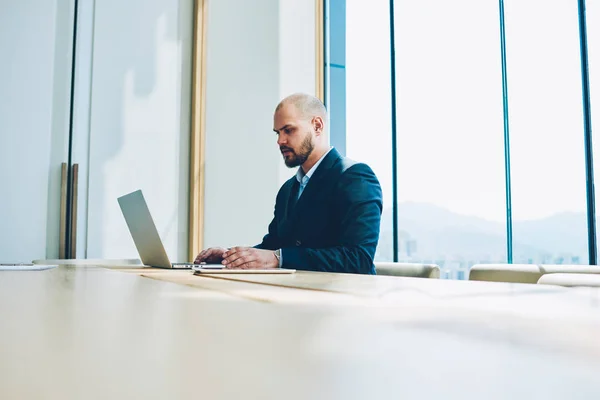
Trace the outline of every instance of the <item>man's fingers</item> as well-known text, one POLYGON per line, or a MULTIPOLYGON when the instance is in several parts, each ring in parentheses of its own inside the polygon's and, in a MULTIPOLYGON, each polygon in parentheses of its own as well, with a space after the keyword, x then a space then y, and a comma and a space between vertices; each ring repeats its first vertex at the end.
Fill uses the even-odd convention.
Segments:
POLYGON ((222 252, 217 248, 210 248, 205 257, 208 258, 213 258, 220 257, 222 256, 222 252))
POLYGON ((222 264, 226 265, 227 266, 231 264, 243 256, 244 255, 240 252, 235 252, 237 253, 232 253, 229 255, 223 258, 222 264))
POLYGON ((249 261, 239 266, 240 269, 255 269, 257 264, 257 262, 255 261, 249 261))
POLYGON ((243 257, 248 256, 249 252, 249 250, 244 248, 239 248, 235 250, 233 249, 232 249, 224 254, 223 257, 223 264, 227 265, 232 262, 233 262, 241 257, 243 257))
POLYGON ((254 249, 250 249, 243 252, 235 253, 240 255, 236 260, 225 265, 227 268, 246 269, 259 269, 264 268, 264 266, 260 259, 260 252, 254 249))
POLYGON ((226 259, 224 263, 227 267, 236 268, 241 266, 254 260, 252 259, 251 255, 247 252, 238 252, 226 259))
POLYGON ((206 250, 205 251, 203 257, 204 258, 208 258, 213 256, 215 252, 215 250, 211 248, 206 250))
POLYGON ((199 253, 193 262, 197 264, 203 261, 203 256, 204 258, 205 251, 203 251, 199 253))
POLYGON ((256 269, 258 267, 258 263, 256 261, 252 261, 242 265, 241 268, 244 269, 256 269))
POLYGON ((217 249, 213 248, 208 248, 199 253, 194 262, 195 263, 205 262, 206 261, 217 254, 217 249))
POLYGON ((250 249, 247 247, 243 247, 239 246, 237 247, 233 247, 226 251, 225 252, 223 255, 223 257, 224 259, 236 253, 244 251, 248 251, 250 249))
POLYGON ((199 262, 205 261, 208 257, 210 255, 211 249, 207 249, 203 251, 198 255, 197 260, 199 262))
POLYGON ((237 253, 242 255, 234 261, 226 265, 228 267, 247 269, 252 268, 257 268, 259 264, 256 252, 251 250, 241 253, 237 253))

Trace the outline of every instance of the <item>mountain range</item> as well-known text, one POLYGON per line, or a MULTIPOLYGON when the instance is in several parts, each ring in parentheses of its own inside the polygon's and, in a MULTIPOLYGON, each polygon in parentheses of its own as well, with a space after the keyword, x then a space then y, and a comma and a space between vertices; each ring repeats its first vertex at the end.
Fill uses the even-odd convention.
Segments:
MULTIPOLYGON (((473 216, 458 214, 438 206, 426 203, 407 202, 399 204, 398 211, 399 246, 400 257, 423 261, 428 260, 461 260, 477 262, 506 262, 507 233, 505 224, 473 216)), ((513 221, 513 263, 549 262, 563 259, 565 263, 587 263, 587 222, 585 213, 562 212, 543 219, 522 221, 513 221)), ((391 261, 393 252, 392 209, 385 209, 382 216, 380 240, 376 259, 383 261, 391 261)))

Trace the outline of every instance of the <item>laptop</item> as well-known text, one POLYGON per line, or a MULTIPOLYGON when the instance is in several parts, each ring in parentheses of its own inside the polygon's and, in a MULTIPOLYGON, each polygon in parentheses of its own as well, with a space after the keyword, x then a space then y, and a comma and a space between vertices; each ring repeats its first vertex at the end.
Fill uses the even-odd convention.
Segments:
MULTIPOLYGON (((171 263, 167 254, 144 197, 141 190, 138 190, 118 198, 118 202, 134 242, 143 264, 149 266, 160 268, 179 269, 191 269, 195 264, 190 262, 184 263, 171 263)), ((219 264, 210 266, 214 268, 224 267, 219 264)))
POLYGON ((180 263, 171 263, 167 254, 144 197, 141 190, 138 190, 118 198, 118 202, 130 232, 143 264, 149 266, 160 268, 177 269, 189 269, 193 270, 195 274, 210 273, 220 273, 241 274, 245 273, 272 274, 286 274, 296 272, 292 269, 227 269, 223 264, 205 264, 207 263, 196 264, 188 262, 180 263))

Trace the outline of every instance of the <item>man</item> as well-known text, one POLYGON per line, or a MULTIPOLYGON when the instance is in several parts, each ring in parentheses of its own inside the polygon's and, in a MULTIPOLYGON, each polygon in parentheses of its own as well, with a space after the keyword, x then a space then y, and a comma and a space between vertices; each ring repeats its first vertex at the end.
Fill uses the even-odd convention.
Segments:
POLYGON ((378 241, 382 208, 382 193, 378 180, 373 172, 367 165, 354 162, 340 155, 338 151, 329 147, 326 132, 326 109, 318 98, 304 94, 294 94, 281 101, 274 113, 274 130, 278 137, 277 141, 285 163, 290 168, 299 167, 296 175, 286 182, 280 189, 276 199, 274 217, 261 244, 252 248, 236 247, 230 249, 212 248, 202 251, 197 257, 194 263, 207 262, 211 263, 220 262, 228 268, 282 268, 330 272, 375 274, 373 260, 378 241))

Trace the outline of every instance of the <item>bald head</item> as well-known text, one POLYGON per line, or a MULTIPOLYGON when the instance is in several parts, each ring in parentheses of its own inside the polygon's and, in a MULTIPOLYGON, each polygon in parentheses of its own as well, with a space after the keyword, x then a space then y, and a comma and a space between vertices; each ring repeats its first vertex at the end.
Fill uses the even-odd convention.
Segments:
POLYGON ((298 93, 287 97, 278 104, 274 114, 274 130, 278 136, 277 142, 284 159, 285 164, 290 167, 302 166, 306 173, 319 158, 328 151, 329 145, 325 129, 326 113, 325 107, 319 99, 310 95, 298 93))
POLYGON ((284 98, 278 105, 275 111, 276 113, 284 107, 290 105, 294 107, 299 113, 302 118, 310 119, 314 117, 321 117, 325 122, 327 112, 325 107, 321 100, 314 96, 302 93, 296 93, 284 98))

